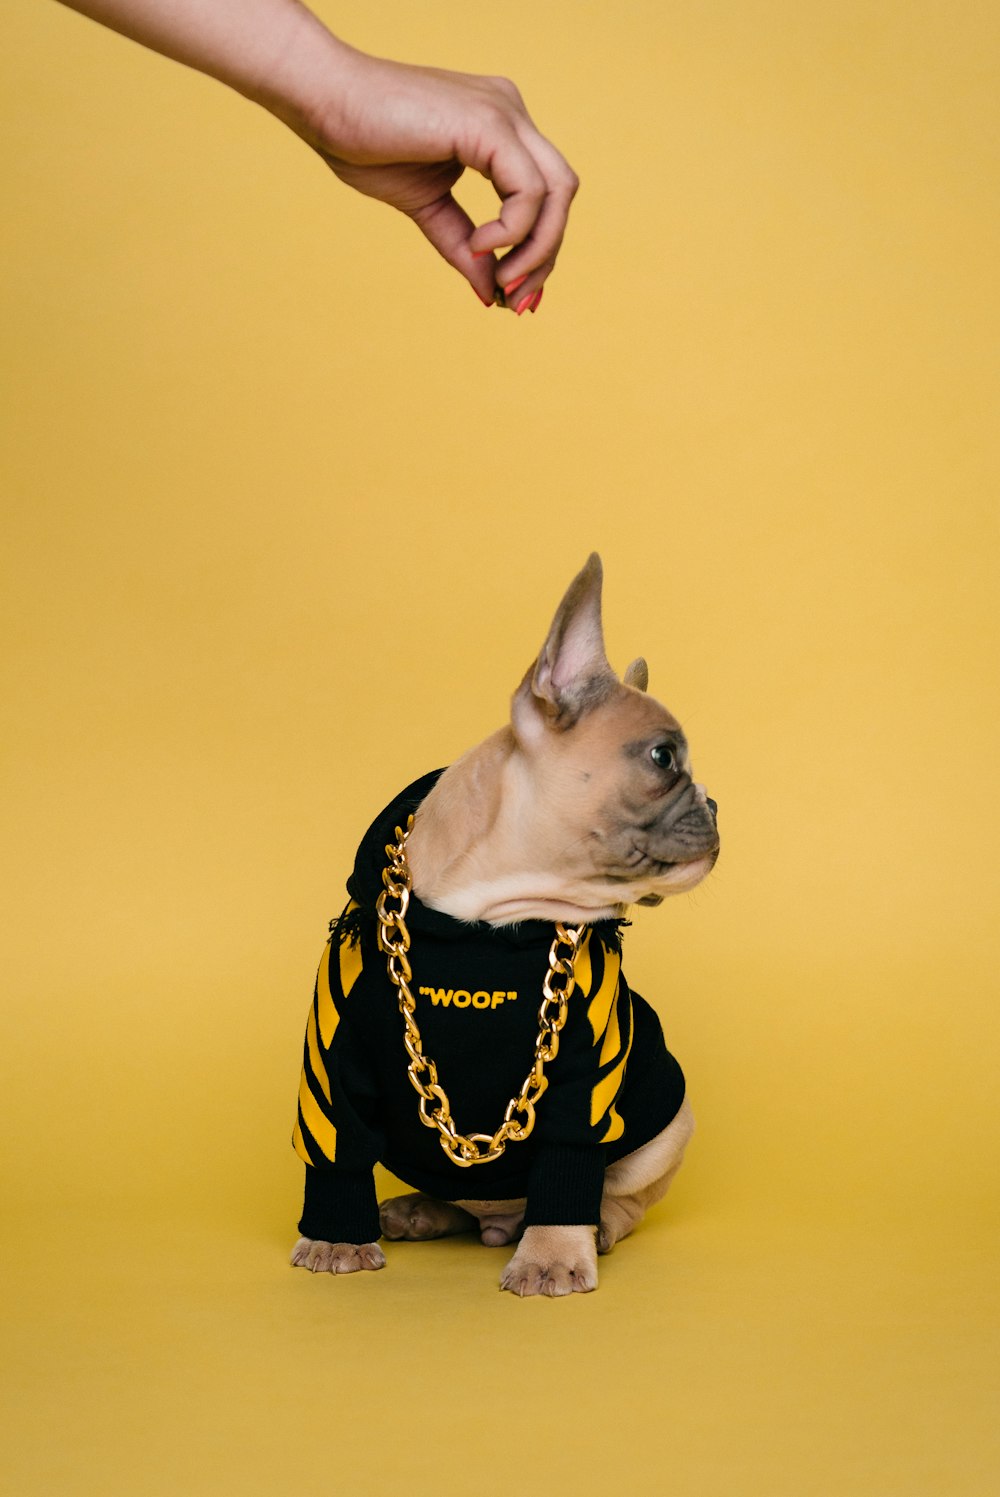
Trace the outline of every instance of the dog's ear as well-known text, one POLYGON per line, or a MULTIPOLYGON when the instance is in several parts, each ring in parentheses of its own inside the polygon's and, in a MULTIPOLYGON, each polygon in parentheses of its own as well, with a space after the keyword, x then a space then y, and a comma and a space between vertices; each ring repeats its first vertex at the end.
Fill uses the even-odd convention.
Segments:
POLYGON ((606 659, 601 618, 602 565, 598 554, 592 553, 584 567, 570 585, 559 607, 537 660, 529 670, 514 699, 515 723, 527 708, 541 709, 548 722, 561 728, 569 727, 584 710, 606 696, 618 680, 606 659))
POLYGON ((648 688, 648 665, 643 657, 637 657, 627 668, 622 679, 624 685, 635 688, 641 692, 646 692, 648 688))

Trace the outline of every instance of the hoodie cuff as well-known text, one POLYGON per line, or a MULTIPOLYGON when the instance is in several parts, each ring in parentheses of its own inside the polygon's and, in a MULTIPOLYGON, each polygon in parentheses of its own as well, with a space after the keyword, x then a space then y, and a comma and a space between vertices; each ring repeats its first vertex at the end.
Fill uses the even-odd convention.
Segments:
POLYGON ((307 1165, 303 1214, 297 1227, 303 1236, 320 1241, 361 1245, 376 1241, 381 1235, 378 1204, 372 1171, 353 1173, 332 1168, 319 1168, 307 1165))
POLYGON ((599 1223, 607 1151, 603 1147, 550 1144, 541 1147, 532 1164, 529 1176, 527 1202, 524 1225, 595 1225, 599 1223))

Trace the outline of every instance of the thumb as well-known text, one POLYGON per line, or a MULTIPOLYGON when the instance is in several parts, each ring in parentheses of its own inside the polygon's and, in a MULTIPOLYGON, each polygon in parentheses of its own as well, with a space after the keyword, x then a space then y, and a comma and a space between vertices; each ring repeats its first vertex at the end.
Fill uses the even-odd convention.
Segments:
POLYGON ((493 304, 496 287, 495 274, 497 262, 492 254, 476 257, 472 251, 470 241, 475 228, 473 221, 449 192, 431 203, 410 211, 410 216, 441 256, 469 282, 481 300, 488 306, 493 304))

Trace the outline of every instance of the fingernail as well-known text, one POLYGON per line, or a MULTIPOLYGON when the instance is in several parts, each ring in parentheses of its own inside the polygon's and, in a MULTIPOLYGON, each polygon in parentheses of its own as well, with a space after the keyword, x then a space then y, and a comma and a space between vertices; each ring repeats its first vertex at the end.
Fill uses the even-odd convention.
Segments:
POLYGON ((527 273, 506 284, 504 288, 505 295, 509 297, 521 287, 528 277, 527 273))
POLYGON ((484 258, 492 254, 492 250, 484 250, 486 251, 473 252, 473 258, 477 259, 484 258))
POLYGON ((518 316, 521 316, 531 304, 534 298, 534 294, 526 296, 520 303, 518 303, 515 309, 518 316))
POLYGON ((529 310, 533 314, 536 312, 541 302, 544 292, 544 287, 540 288, 530 304, 529 310))
POLYGON ((477 297, 483 305, 489 308, 494 304, 493 299, 484 297, 478 290, 475 286, 472 287, 477 297))

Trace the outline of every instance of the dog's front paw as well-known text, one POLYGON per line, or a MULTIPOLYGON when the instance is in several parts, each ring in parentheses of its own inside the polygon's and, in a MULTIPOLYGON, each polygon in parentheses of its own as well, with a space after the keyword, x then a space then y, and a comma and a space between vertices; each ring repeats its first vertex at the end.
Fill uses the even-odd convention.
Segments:
POLYGON ((595 1235, 593 1227, 555 1227, 529 1226, 525 1231, 517 1250, 501 1275, 500 1288, 522 1296, 545 1295, 554 1297, 596 1289, 598 1281, 595 1235))
POLYGON ((383 1268, 386 1262, 385 1256, 377 1243, 358 1245, 340 1243, 336 1244, 300 1237, 291 1254, 290 1265, 305 1267, 314 1273, 325 1272, 336 1274, 346 1274, 364 1270, 373 1271, 383 1268))

